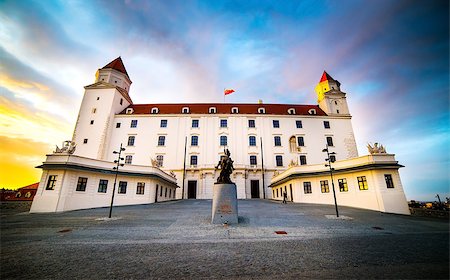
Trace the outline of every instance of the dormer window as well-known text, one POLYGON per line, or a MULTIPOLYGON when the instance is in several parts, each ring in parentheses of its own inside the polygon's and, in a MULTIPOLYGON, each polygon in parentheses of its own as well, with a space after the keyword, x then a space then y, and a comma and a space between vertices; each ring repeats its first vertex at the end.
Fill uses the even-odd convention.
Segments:
POLYGON ((159 109, 157 107, 153 107, 151 110, 151 114, 158 114, 159 113, 159 109))
POLYGON ((231 109, 231 113, 233 114, 237 114, 239 111, 238 107, 234 107, 232 108, 231 109))
POLYGON ((265 108, 258 108, 258 113, 261 114, 265 114, 265 108))
POLYGON ((288 110, 288 114, 291 115, 295 115, 296 113, 294 108, 289 108, 288 110))
POLYGON ((182 110, 183 115, 184 114, 187 114, 191 111, 189 111, 189 107, 183 107, 182 110))
POLYGON ((126 110, 126 114, 133 114, 134 110, 131 108, 127 108, 126 110))
POLYGON ((216 107, 210 107, 208 111, 210 115, 211 114, 216 114, 217 112, 217 111, 216 107))
POLYGON ((309 112, 308 113, 311 115, 316 115, 316 110, 315 109, 311 109, 307 111, 309 112))

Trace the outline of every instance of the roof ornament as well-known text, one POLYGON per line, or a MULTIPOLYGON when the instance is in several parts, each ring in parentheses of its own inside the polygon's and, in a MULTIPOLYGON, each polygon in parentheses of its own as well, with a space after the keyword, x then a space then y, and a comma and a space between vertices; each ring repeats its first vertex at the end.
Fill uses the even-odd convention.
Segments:
POLYGON ((387 153, 385 147, 377 142, 375 142, 372 146, 369 142, 367 146, 367 147, 370 154, 385 154, 387 153))
POLYGON ((59 148, 56 144, 56 150, 52 153, 54 153, 73 154, 76 148, 76 143, 73 141, 71 141, 67 140, 62 143, 62 148, 59 148))

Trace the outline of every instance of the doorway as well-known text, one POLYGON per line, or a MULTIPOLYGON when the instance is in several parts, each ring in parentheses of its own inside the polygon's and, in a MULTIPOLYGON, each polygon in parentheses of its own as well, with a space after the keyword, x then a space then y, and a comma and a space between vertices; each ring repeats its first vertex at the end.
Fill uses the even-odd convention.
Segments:
POLYGON ((259 181, 260 180, 251 180, 251 198, 260 198, 259 181))
POLYGON ((197 181, 188 181, 188 193, 187 198, 190 199, 196 199, 197 189, 197 181))

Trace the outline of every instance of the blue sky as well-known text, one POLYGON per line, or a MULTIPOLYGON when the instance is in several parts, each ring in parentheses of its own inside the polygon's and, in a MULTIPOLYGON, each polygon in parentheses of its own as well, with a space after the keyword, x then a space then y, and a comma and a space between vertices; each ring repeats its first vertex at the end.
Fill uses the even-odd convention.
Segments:
POLYGON ((223 87, 233 87, 237 92, 227 97, 227 102, 256 102, 260 98, 266 103, 316 103, 314 88, 324 70, 342 83, 353 117, 353 125, 360 155, 366 154, 366 142, 382 142, 404 167, 400 170, 407 199, 434 200, 437 193, 444 197, 449 195, 449 1, 336 1, 49 1, 0 1, 0 121, 1 163, 0 186, 18 187, 38 180, 40 171, 33 169, 55 145, 71 137, 85 85, 92 84, 96 70, 120 55, 132 80, 131 95, 135 103, 182 102, 222 102, 223 87), (28 175, 11 178, 15 172, 28 175))

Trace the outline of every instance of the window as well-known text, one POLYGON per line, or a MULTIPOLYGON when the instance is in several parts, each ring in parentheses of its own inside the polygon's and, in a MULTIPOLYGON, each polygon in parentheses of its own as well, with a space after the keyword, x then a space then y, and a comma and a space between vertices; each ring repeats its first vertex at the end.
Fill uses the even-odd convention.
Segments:
POLYGON ((250 158, 250 165, 257 165, 257 157, 255 155, 251 155, 250 158))
POLYGON ((298 146, 302 147, 305 146, 304 143, 304 138, 303 136, 299 136, 298 138, 297 136, 297 142, 298 146))
POLYGON ((227 127, 227 120, 225 119, 221 119, 220 122, 220 127, 225 128, 227 127))
POLYGON ((107 191, 108 180, 100 179, 98 188, 98 192, 101 193, 106 193, 107 191))
POLYGON ((94 124, 94 120, 91 120, 90 123, 92 126, 94 124))
POLYGON ((57 175, 50 175, 48 178, 47 184, 46 186, 46 190, 54 190, 56 182, 57 175))
POLYGON ((100 100, 100 97, 97 97, 97 100, 100 100))
POLYGON ((135 136, 130 136, 128 137, 128 141, 127 145, 130 146, 134 146, 135 140, 135 136))
POLYGON ((361 177, 357 177, 358 185, 360 190, 368 190, 368 185, 367 181, 366 176, 359 176, 361 177))
POLYGON ((288 108, 288 114, 290 115, 294 115, 296 113, 294 108, 290 108, 289 110, 288 108))
POLYGON ((134 112, 132 108, 127 108, 126 110, 126 114, 133 114, 133 112, 134 112))
POLYGON ((160 196, 162 196, 163 190, 163 186, 161 186, 160 191, 160 196))
POLYGON ((334 155, 330 155, 330 160, 332 163, 336 161, 336 156, 334 155))
POLYGON ((153 107, 151 110, 151 114, 158 114, 159 110, 157 107, 153 107))
POLYGON ((165 136, 159 136, 158 139, 158 146, 165 146, 165 136))
POLYGON ((116 123, 116 128, 120 128, 121 127, 121 123, 116 123))
POLYGON ((227 136, 220 136, 220 146, 227 146, 227 136))
POLYGON ((392 176, 391 174, 386 174, 384 175, 387 187, 388 188, 394 188, 394 186, 392 176))
POLYGON ((159 167, 163 167, 163 163, 164 157, 163 155, 157 155, 156 159, 157 163, 158 168, 159 167))
POLYGON ((316 110, 315 109, 312 109, 308 110, 308 113, 311 115, 315 115, 316 114, 316 110))
POLYGON ((265 108, 258 108, 258 113, 261 114, 265 114, 265 108))
POLYGON ((274 145, 277 146, 281 146, 281 137, 279 136, 275 136, 274 139, 274 145))
POLYGON ((167 127, 167 120, 161 120, 160 125, 161 128, 163 128, 167 127))
POLYGON ((123 105, 123 98, 121 98, 119 103, 121 104, 119 105, 123 105))
POLYGON ((231 110, 232 115, 233 114, 237 114, 239 111, 237 107, 233 107, 231 110))
POLYGON ((208 111, 210 114, 215 114, 217 110, 216 109, 215 107, 210 107, 208 111))
POLYGON ((323 124, 324 124, 324 128, 329 129, 330 127, 330 122, 328 121, 324 121, 323 124))
POLYGON ((305 155, 300 155, 300 165, 306 165, 307 164, 306 157, 305 155))
POLYGON ((251 128, 255 128, 255 120, 248 120, 248 127, 251 128))
POLYGON ((305 182, 303 183, 304 187, 304 193, 307 194, 308 194, 312 193, 311 182, 305 182))
POLYGON ((172 193, 172 189, 169 189, 169 198, 171 198, 172 193))
POLYGON ((198 146, 198 136, 194 135, 192 136, 191 137, 191 146, 198 146))
POLYGON ((132 162, 132 155, 126 155, 125 158, 125 164, 131 164, 132 162))
POLYGON ((276 166, 283 166, 283 160, 281 155, 277 155, 276 158, 276 166))
POLYGON ((121 181, 119 182, 118 193, 121 194, 126 194, 127 188, 127 182, 123 181, 121 181))
POLYGON ((348 187, 346 179, 345 178, 343 179, 338 179, 338 183, 340 192, 348 192, 348 187))
POLYGON ((137 126, 138 120, 131 120, 131 124, 130 127, 132 128, 136 128, 137 126))
POLYGON ((165 193, 164 197, 167 197, 167 190, 169 189, 165 188, 165 193))
POLYGON ((85 191, 86 189, 87 182, 88 178, 83 177, 79 177, 78 179, 77 188, 76 186, 76 191, 85 191))
POLYGON ((144 195, 142 194, 144 194, 145 184, 144 182, 138 182, 137 185, 136 194, 144 195))
POLYGON ((96 108, 93 108, 92 111, 93 114, 97 113, 96 112, 96 108))
POLYGON ((273 120, 273 128, 279 128, 280 127, 279 122, 279 120, 273 120))
POLYGON ((195 166, 197 165, 198 161, 198 157, 196 155, 192 155, 190 158, 190 165, 195 166))
POLYGON ((302 121, 301 120, 297 120, 296 123, 296 128, 302 128, 302 121))
POLYGON ((326 137, 327 145, 328 146, 334 146, 332 137, 331 136, 327 136, 329 137, 326 137))
POLYGON ((328 180, 322 180, 324 181, 320 181, 321 187, 321 192, 324 193, 329 193, 329 187, 328 180))
POLYGON ((249 136, 249 146, 256 146, 256 137, 254 136, 249 136))
POLYGON ((87 144, 88 143, 88 139, 84 139, 83 142, 83 144, 87 144))
POLYGON ((183 115, 184 114, 188 114, 189 112, 189 107, 183 107, 182 110, 183 115))
POLYGON ((196 120, 192 120, 192 127, 194 128, 198 128, 199 126, 199 120, 195 119, 196 120))
POLYGON ((337 114, 341 113, 338 111, 340 110, 335 110, 337 111, 337 114))

